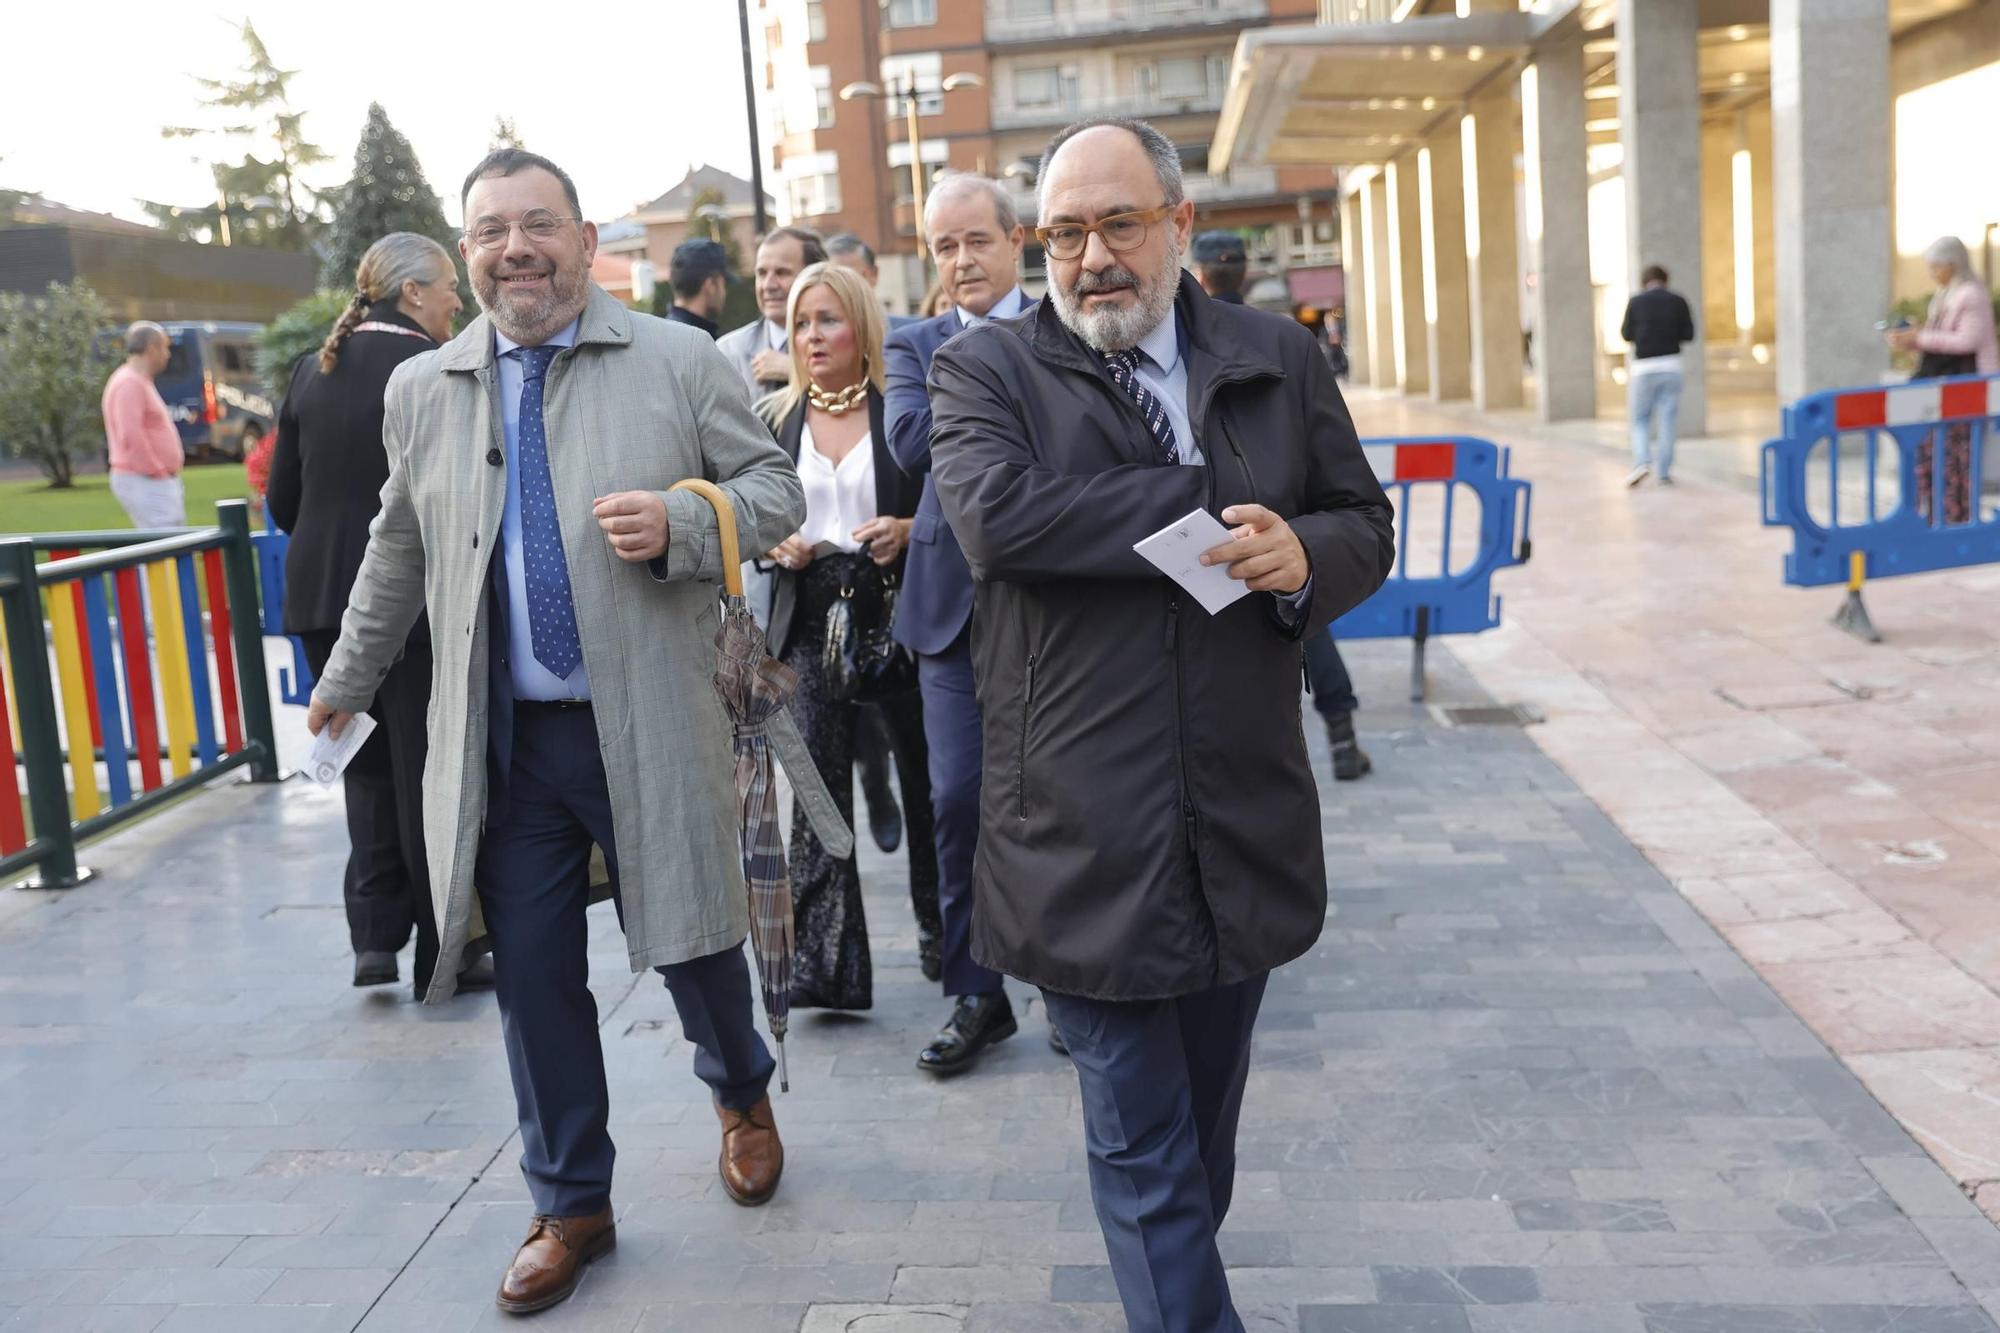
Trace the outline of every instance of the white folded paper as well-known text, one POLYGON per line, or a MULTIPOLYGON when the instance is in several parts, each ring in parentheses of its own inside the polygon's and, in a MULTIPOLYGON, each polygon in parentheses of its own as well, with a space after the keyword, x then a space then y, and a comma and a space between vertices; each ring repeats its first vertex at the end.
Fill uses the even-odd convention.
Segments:
POLYGON ((1226 565, 1202 566, 1200 555, 1231 540, 1229 531, 1206 510, 1197 509, 1134 545, 1133 549, 1192 595, 1212 615, 1237 601, 1250 591, 1246 582, 1229 577, 1226 565))
POLYGON ((373 717, 366 713, 359 713, 350 718, 338 741, 333 736, 331 726, 323 727, 306 756, 303 773, 322 786, 330 786, 338 780, 360 747, 369 737, 377 725, 373 717))

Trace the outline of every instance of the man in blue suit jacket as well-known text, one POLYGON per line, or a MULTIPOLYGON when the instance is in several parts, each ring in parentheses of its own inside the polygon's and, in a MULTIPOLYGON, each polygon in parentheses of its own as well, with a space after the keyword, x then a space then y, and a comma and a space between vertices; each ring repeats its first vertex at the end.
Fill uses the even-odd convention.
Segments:
POLYGON ((1017 315, 1029 306, 1016 278, 1026 235, 1007 192, 996 181, 966 173, 947 177, 927 196, 924 233, 953 309, 892 331, 884 344, 887 382, 884 417, 889 449, 905 472, 923 479, 894 630, 896 639, 917 654, 929 756, 943 931, 942 990, 957 1000, 948 1023, 918 1056, 919 1069, 943 1077, 970 1069, 986 1047, 1015 1033, 1017 1026, 999 974, 978 964, 969 954, 974 853, 977 839, 982 744, 969 641, 974 592, 969 568, 941 508, 930 470, 931 408, 927 380, 933 354, 970 324, 1017 315))

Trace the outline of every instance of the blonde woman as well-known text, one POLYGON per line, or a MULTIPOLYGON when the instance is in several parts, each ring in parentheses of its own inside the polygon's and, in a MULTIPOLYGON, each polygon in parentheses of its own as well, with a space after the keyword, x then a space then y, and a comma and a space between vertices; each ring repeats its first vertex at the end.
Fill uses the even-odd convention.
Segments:
MULTIPOLYGON (((773 570, 769 627, 772 652, 799 673, 802 683, 793 706, 807 744, 843 815, 853 823, 852 767, 858 704, 834 698, 822 666, 828 616, 835 603, 851 596, 856 626, 878 622, 885 588, 901 574, 921 486, 897 467, 888 449, 882 414, 882 311, 866 281, 846 268, 822 262, 804 269, 790 293, 788 323, 791 375, 787 385, 758 405, 780 444, 797 464, 808 502, 804 527, 766 555, 773 570)), ((795 818, 789 852, 794 891, 797 945, 791 1006, 864 1011, 872 1005, 872 965, 856 860, 832 858, 803 818, 795 818)), ((936 861, 920 698, 913 691, 879 702, 891 739, 904 798, 911 891, 918 922, 920 950, 935 956, 939 935, 936 861)))
MULTIPOLYGON (((290 533, 284 630, 301 638, 311 670, 319 674, 333 650, 390 468, 382 439, 385 386, 398 365, 448 339, 462 304, 452 258, 437 241, 415 233, 393 233, 370 245, 357 268, 353 297, 319 351, 296 364, 280 410, 266 501, 270 521, 290 533)), ((373 712, 379 726, 343 774, 350 845, 343 893, 355 962, 353 985, 374 986, 398 981, 397 953, 415 928, 414 993, 420 999, 429 988, 438 948, 425 856, 421 798, 432 665, 428 627, 420 619, 401 658, 382 681, 373 712)), ((459 982, 485 984, 491 974, 483 967, 459 982)))

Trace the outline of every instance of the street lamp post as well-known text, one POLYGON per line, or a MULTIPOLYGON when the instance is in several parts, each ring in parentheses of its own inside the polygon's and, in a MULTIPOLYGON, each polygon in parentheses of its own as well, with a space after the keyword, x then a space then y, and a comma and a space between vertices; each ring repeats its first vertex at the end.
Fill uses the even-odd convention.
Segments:
MULTIPOLYGON (((910 166, 913 195, 913 227, 916 232, 920 271, 927 269, 928 257, 922 233, 925 198, 919 120, 919 103, 922 93, 914 72, 908 70, 890 82, 887 88, 869 81, 857 81, 842 87, 837 95, 844 101, 881 97, 893 107, 900 101, 906 117, 906 138, 911 156, 910 166)), ((939 85, 940 94, 965 89, 976 89, 984 86, 984 81, 978 74, 959 72, 944 76, 939 85)))

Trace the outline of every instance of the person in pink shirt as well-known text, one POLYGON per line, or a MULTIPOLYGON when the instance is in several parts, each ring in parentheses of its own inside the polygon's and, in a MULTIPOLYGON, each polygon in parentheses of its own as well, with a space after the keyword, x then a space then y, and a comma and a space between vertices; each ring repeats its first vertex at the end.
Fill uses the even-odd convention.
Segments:
MULTIPOLYGON (((1971 374, 1989 375, 2000 373, 2000 343, 1996 343, 1993 296, 1975 274, 1966 245, 1954 235, 1937 239, 1923 254, 1937 287, 1922 328, 1892 330, 1887 337, 1892 348, 1918 351, 1921 357, 1912 378, 1919 380, 1971 374)), ((1963 524, 1972 519, 1971 430, 1964 424, 1946 427, 1944 446, 1944 516, 1946 524, 1963 524)), ((1934 439, 1926 437, 1915 457, 1915 497, 1920 515, 1932 517, 1934 439)))
POLYGON ((134 322, 125 334, 126 359, 105 384, 101 406, 108 443, 111 490, 138 529, 170 528, 186 526, 184 491, 181 475, 184 453, 180 436, 155 385, 156 377, 167 367, 172 345, 165 330, 155 322, 134 322))

